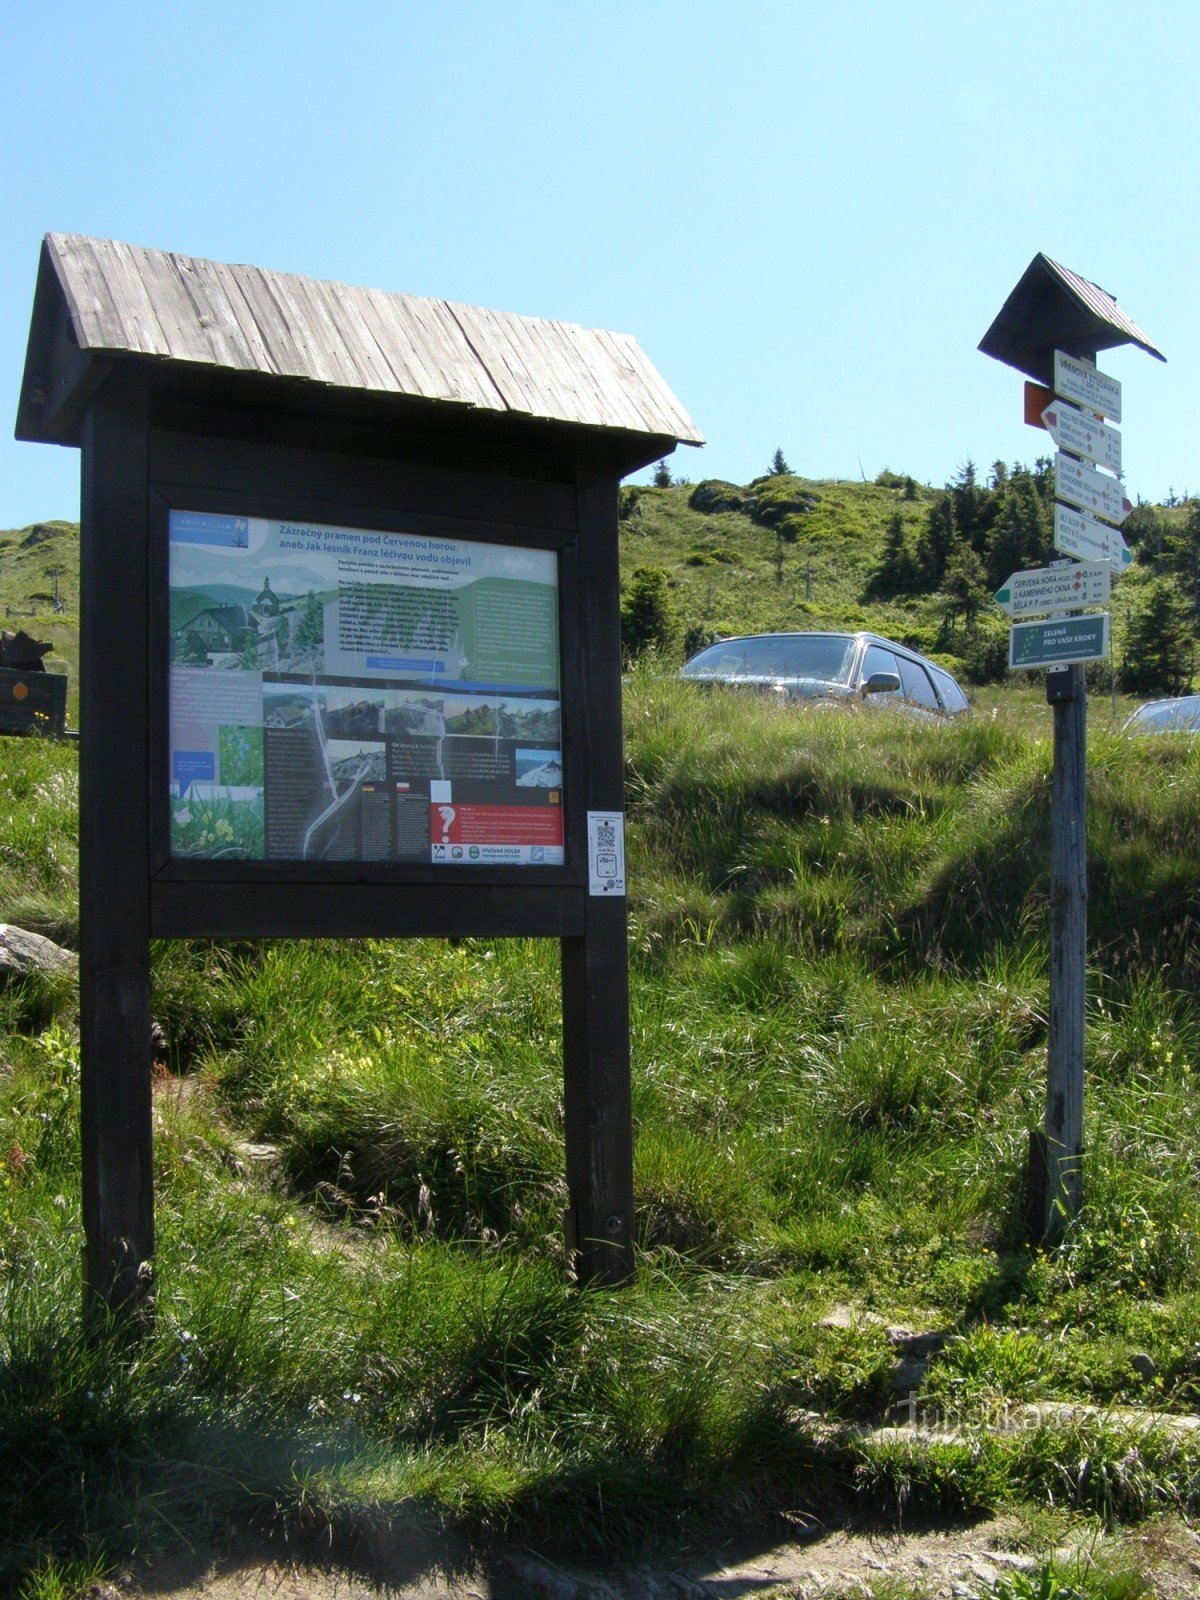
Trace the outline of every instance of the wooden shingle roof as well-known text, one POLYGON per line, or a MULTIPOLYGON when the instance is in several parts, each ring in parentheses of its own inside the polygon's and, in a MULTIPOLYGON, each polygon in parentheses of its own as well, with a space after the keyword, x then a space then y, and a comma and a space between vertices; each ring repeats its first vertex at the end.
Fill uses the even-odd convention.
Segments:
POLYGON ((87 367, 105 358, 184 363, 191 368, 263 375, 358 391, 694 444, 705 442, 695 424, 631 336, 444 301, 217 262, 76 235, 50 234, 45 237, 17 427, 19 439, 72 442, 73 400, 84 394, 87 367))
POLYGON ((1107 291, 1040 252, 1034 257, 979 344, 978 349, 1044 385, 1052 382, 1054 349, 1058 348, 1070 355, 1091 359, 1097 352, 1130 343, 1163 362, 1166 358, 1107 291))

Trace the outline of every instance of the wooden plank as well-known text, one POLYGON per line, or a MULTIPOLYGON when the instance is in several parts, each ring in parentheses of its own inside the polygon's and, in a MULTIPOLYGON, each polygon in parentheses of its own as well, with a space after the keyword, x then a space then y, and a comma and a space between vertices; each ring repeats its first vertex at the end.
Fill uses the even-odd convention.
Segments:
POLYGON ((427 396, 456 403, 505 410, 504 400, 447 302, 429 299, 406 301, 405 297, 393 297, 392 318, 397 337, 406 340, 417 354, 430 379, 427 396))
POLYGON ((157 251, 139 251, 142 275, 154 304, 158 320, 164 336, 167 354, 175 360, 202 363, 211 362, 210 347, 198 325, 195 305, 176 266, 174 258, 157 251))
POLYGON ((360 386, 369 390, 386 393, 397 389, 396 377, 363 314, 360 295, 352 287, 319 282, 318 287, 332 315, 336 315, 339 331, 360 375, 360 386))
POLYGON ((505 408, 533 416, 543 415, 548 409, 541 394, 527 372, 525 363, 500 326, 497 314, 482 308, 454 305, 453 315, 485 368, 493 385, 501 397, 505 408))
POLYGON ((671 435, 681 442, 703 445, 705 436, 666 384, 639 344, 629 335, 600 330, 591 330, 598 344, 609 353, 620 388, 631 404, 638 407, 642 416, 641 431, 671 435))
POLYGON ((273 285, 273 276, 256 267, 236 268, 239 285, 248 310, 262 343, 268 351, 272 371, 279 375, 298 376, 305 371, 305 358, 295 335, 291 318, 286 307, 277 297, 273 285))
POLYGON ((564 325, 563 337, 571 343, 575 364, 589 373, 600 398, 601 425, 609 427, 618 426, 626 430, 641 432, 646 430, 646 420, 641 409, 623 387, 611 357, 611 352, 597 339, 592 331, 572 325, 564 325))
POLYGON ((151 929, 153 937, 256 938, 285 937, 580 937, 586 924, 583 897, 578 887, 543 888, 505 884, 471 885, 451 882, 398 887, 387 883, 276 882, 267 889, 260 883, 210 883, 175 880, 160 874, 151 888, 151 929))
MULTIPOLYGON (((223 509, 235 514, 282 516, 454 538, 512 538, 514 542, 558 547, 577 525, 574 487, 560 483, 474 470, 464 464, 450 470, 407 460, 387 460, 157 431, 151 437, 151 479, 183 509, 223 509), (204 491, 203 504, 196 504, 193 490, 204 491)), ((470 463, 470 445, 459 441, 456 452, 460 460, 470 463)))
POLYGON ((282 273, 279 277, 282 291, 302 320, 309 360, 313 368, 313 375, 336 386, 353 389, 363 387, 361 374, 348 349, 336 319, 323 299, 320 286, 314 279, 282 273))
POLYGON ((248 355, 246 369, 266 374, 277 374, 279 370, 269 341, 260 325, 247 292, 248 279, 252 269, 214 262, 208 264, 220 286, 231 316, 236 322, 239 337, 248 355))
POLYGON ((599 372, 576 359, 568 325, 522 318, 521 338, 538 364, 533 367, 554 402, 556 415, 570 418, 585 426, 602 426, 613 419, 606 410, 599 372))
POLYGON ((247 371, 259 370, 261 341, 248 339, 243 329, 239 309, 230 300, 228 275, 222 273, 217 265, 197 258, 188 258, 186 267, 181 268, 184 282, 194 302, 198 320, 211 351, 214 364, 247 371))
MULTIPOLYGON (((564 1107, 567 1174, 577 1272, 582 1282, 621 1283, 632 1277, 634 1204, 626 901, 585 893, 583 934, 562 940, 564 1107)), ((576 848, 589 810, 624 811, 621 724, 620 588, 617 561, 616 479, 598 474, 580 479, 578 494, 580 536, 567 567, 579 591, 564 611, 563 660, 574 659, 573 681, 585 686, 563 735, 570 731, 569 767, 576 765, 579 780, 566 821, 576 848)))
POLYGON ((82 1178, 86 1294, 91 1310, 145 1311, 151 1302, 150 1265, 154 1251, 149 974, 148 810, 147 549, 146 414, 143 376, 127 368, 115 372, 91 402, 84 420, 81 534, 80 884, 80 1003, 82 1178))
POLYGON ((356 300, 365 325, 369 330, 394 377, 397 391, 427 398, 443 398, 444 383, 438 372, 427 364, 422 345, 414 338, 406 323, 397 323, 390 296, 380 290, 368 288, 356 291, 356 300))
POLYGON ((97 258, 95 241, 79 236, 57 236, 60 241, 60 263, 71 286, 69 298, 76 332, 81 348, 125 349, 125 333, 119 308, 113 297, 104 266, 97 258))
POLYGON ((106 273, 114 299, 118 304, 125 329, 125 348, 162 357, 166 355, 164 335, 151 297, 129 246, 113 241, 108 244, 106 273))

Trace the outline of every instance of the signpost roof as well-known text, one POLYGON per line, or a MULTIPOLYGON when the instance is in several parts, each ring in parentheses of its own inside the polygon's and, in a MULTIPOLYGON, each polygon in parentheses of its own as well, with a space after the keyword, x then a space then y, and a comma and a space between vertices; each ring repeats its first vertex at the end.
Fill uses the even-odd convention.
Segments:
POLYGON ((177 374, 256 378, 409 402, 485 417, 499 415, 625 437, 624 453, 654 459, 676 443, 703 444, 703 436, 631 335, 219 262, 74 235, 48 234, 43 243, 16 433, 23 440, 78 444, 79 412, 113 363, 136 361, 177 374))
POLYGON ((1055 347, 1071 355, 1091 359, 1100 350, 1131 342, 1161 361, 1167 359, 1118 305, 1114 296, 1039 251, 1009 296, 978 347, 981 351, 1017 369, 1038 383, 1051 383, 1055 347))

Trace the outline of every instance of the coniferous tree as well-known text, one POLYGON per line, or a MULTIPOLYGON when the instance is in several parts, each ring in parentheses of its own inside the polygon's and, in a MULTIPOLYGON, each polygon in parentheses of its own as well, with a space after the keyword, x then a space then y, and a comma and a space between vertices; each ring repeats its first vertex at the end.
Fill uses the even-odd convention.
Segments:
POLYGON ((1156 567, 1161 563, 1164 541, 1164 526, 1155 508, 1148 504, 1142 503, 1135 506, 1122 525, 1121 533, 1131 550, 1138 565, 1156 567))
POLYGON ((979 484, 974 463, 968 459, 960 469, 959 475, 949 487, 954 507, 955 525, 959 533, 978 551, 983 549, 989 524, 990 498, 987 490, 979 484))
POLYGON ((676 636, 677 624, 666 572, 660 568, 644 566, 635 569, 628 589, 622 601, 621 614, 622 649, 626 662, 631 663, 649 652, 665 655, 670 651, 676 636))
POLYGON ((310 590, 306 599, 304 610, 297 626, 294 641, 294 647, 297 654, 304 657, 314 657, 321 651, 324 641, 324 617, 323 608, 320 601, 314 592, 310 590))
POLYGON ((961 537, 956 540, 948 559, 942 585, 944 630, 947 640, 953 636, 957 624, 961 623, 968 637, 974 633, 980 613, 991 598, 984 567, 980 557, 968 542, 961 537))
POLYGON ((917 582, 917 567, 907 543, 904 517, 896 511, 889 520, 880 564, 868 584, 867 594, 869 598, 888 597, 912 592, 917 582))
POLYGON ((1000 489, 994 492, 995 503, 986 554, 987 581, 994 591, 1014 572, 1043 564, 1052 555, 1052 527, 1032 475, 1022 467, 1015 467, 1000 489))
POLYGON ((1128 612, 1122 658, 1118 676, 1121 687, 1131 693, 1150 695, 1176 695, 1187 691, 1192 679, 1196 644, 1188 600, 1179 595, 1176 582, 1172 578, 1154 577, 1140 585, 1128 612))
POLYGON ((772 459, 771 468, 771 476, 777 476, 789 475, 791 470, 784 456, 781 448, 777 448, 772 459))
POLYGON ((940 587, 957 532, 954 501, 949 491, 942 491, 930 507, 925 526, 918 537, 916 555, 917 576, 922 588, 930 591, 940 587))

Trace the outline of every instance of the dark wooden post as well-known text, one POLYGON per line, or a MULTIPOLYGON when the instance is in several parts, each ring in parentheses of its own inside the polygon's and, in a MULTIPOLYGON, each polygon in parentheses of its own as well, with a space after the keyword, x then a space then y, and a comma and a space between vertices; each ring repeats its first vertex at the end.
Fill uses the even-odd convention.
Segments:
POLYGON ((1052 1245, 1060 1242, 1065 1222, 1078 1213, 1082 1200, 1083 1110, 1085 1037, 1087 860, 1086 851, 1086 687, 1084 667, 1077 665, 1048 675, 1048 696, 1053 706, 1054 729, 1052 799, 1050 998, 1045 1142, 1044 1241, 1052 1245))
MULTIPOLYGON (((584 933, 561 939, 566 1167, 570 1210, 568 1233, 580 1282, 620 1283, 633 1274, 633 1190, 626 899, 586 894, 584 933)), ((581 740, 590 787, 579 809, 624 812, 621 712, 620 592, 617 544, 617 483, 612 472, 582 476, 578 488, 578 564, 581 595, 579 651, 586 691, 582 698, 581 740)))
POLYGON ((140 374, 111 374, 88 408, 82 435, 80 731, 80 935, 83 1219, 85 1232, 85 1299, 90 1314, 150 1308, 150 1266, 154 1248, 149 975, 148 788, 148 601, 147 418, 140 374))

